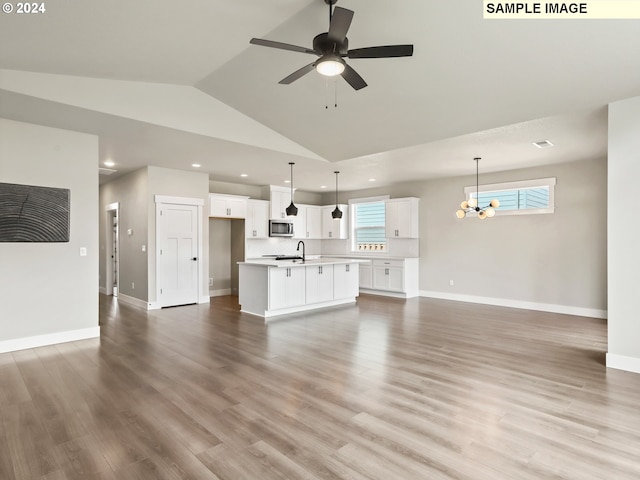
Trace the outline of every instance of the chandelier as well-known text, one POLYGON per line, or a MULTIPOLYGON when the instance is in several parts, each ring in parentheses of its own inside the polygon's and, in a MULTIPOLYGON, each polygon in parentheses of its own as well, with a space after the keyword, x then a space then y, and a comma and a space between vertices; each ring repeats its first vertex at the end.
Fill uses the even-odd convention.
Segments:
POLYGON ((476 199, 471 196, 468 200, 464 200, 460 205, 460 209, 456 211, 456 217, 459 219, 465 218, 466 214, 472 212, 476 212, 479 219, 491 218, 491 217, 495 216, 495 208, 498 208, 500 204, 499 200, 495 199, 491 200, 488 205, 481 207, 478 205, 479 191, 479 183, 478 162, 482 159, 479 157, 475 157, 474 160, 476 163, 476 199))

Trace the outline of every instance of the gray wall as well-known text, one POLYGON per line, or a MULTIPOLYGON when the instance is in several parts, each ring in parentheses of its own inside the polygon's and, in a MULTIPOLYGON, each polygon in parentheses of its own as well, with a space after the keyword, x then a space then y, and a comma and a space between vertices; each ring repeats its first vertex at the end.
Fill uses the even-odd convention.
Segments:
POLYGON ((0 341, 94 328, 98 327, 98 171, 98 138, 90 135, 0 119, 0 182, 71 189, 70 241, 62 243, 0 243, 0 341), (87 248, 87 257, 79 256, 81 246, 87 248))
POLYGON ((640 256, 638 252, 637 243, 639 230, 634 217, 638 200, 638 188, 640 176, 640 96, 611 104, 609 108, 609 131, 608 172, 609 176, 608 211, 609 267, 608 271, 609 285, 609 312, 608 331, 609 345, 607 357, 607 365, 640 373, 640 256))
POLYGON ((119 202, 119 261, 119 293, 147 302, 148 298, 148 252, 142 252, 142 245, 148 245, 147 168, 145 167, 115 180, 100 186, 99 236, 100 240, 100 287, 105 288, 107 256, 106 250, 108 229, 105 207, 110 204, 119 202), (127 234, 128 229, 132 230, 132 235, 127 234))
POLYGON ((455 297, 479 297, 602 310, 607 309, 607 242, 606 238, 607 220, 607 164, 605 159, 594 161, 578 161, 558 165, 481 175, 480 184, 552 177, 557 177, 555 214, 512 216, 499 216, 483 221, 473 218, 458 220, 453 214, 464 198, 463 187, 475 184, 475 175, 401 184, 393 186, 341 193, 340 202, 353 198, 390 194, 392 198, 415 196, 420 198, 420 291, 432 294, 455 297), (455 285, 448 286, 451 279, 455 285))

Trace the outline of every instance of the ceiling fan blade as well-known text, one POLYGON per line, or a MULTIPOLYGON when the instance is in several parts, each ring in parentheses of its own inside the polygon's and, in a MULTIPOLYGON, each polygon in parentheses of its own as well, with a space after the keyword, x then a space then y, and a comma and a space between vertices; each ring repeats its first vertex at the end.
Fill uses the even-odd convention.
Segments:
POLYGON ((354 90, 359 90, 367 86, 367 84, 361 76, 351 67, 347 64, 344 71, 340 75, 351 85, 354 90))
POLYGON ((327 38, 332 41, 338 43, 342 43, 344 40, 351 23, 354 13, 353 11, 339 7, 335 7, 332 16, 327 38))
POLYGON ((303 47, 298 46, 285 43, 279 42, 263 39, 255 38, 250 39, 250 44, 258 45, 263 46, 280 49, 291 51, 303 53, 314 54, 318 55, 314 50, 303 47))
POLYGON ((347 53, 347 58, 381 58, 402 57, 413 56, 413 45, 390 45, 388 46, 383 46, 369 47, 349 50, 347 53))
POLYGON ((290 84, 313 70, 314 70, 314 62, 307 65, 294 72, 280 81, 279 84, 290 84))

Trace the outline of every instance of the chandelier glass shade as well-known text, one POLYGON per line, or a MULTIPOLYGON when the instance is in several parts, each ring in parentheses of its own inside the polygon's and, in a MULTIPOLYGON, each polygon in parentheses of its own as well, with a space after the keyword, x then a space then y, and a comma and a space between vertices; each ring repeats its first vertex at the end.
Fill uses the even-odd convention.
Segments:
POLYGON ((484 219, 494 217, 496 212, 495 209, 499 207, 500 203, 498 199, 492 199, 488 205, 482 207, 478 205, 479 191, 479 174, 478 163, 481 158, 477 157, 473 159, 476 163, 476 199, 472 195, 468 200, 464 200, 460 205, 460 209, 456 211, 456 216, 459 220, 465 218, 468 213, 476 212, 479 219, 484 219))

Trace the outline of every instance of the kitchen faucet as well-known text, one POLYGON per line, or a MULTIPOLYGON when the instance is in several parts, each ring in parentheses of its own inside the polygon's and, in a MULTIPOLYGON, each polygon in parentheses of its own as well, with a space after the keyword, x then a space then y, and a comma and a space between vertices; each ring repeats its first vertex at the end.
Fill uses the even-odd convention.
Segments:
POLYGON ((305 245, 303 241, 301 239, 298 243, 296 251, 299 251, 300 249, 300 244, 302 244, 302 261, 304 264, 305 260, 305 245))

